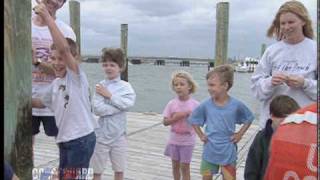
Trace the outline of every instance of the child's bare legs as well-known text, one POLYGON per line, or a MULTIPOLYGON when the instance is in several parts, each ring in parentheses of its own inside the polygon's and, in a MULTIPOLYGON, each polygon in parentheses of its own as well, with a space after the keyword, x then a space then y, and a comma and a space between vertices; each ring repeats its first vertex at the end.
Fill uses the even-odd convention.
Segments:
POLYGON ((94 177, 93 180, 101 180, 101 174, 98 174, 94 173, 94 177))
MULTIPOLYGON (((123 180, 124 178, 124 173, 122 172, 114 172, 114 180, 123 180)), ((101 174, 94 174, 94 176, 93 180, 101 180, 101 174)))
POLYGON ((182 163, 180 164, 181 168, 182 180, 190 180, 190 164, 188 163, 182 163))
POLYGON ((114 180, 123 180, 124 177, 124 173, 122 172, 114 172, 114 180))
POLYGON ((231 165, 222 166, 221 169, 222 174, 223 178, 223 180, 235 180, 236 178, 236 168, 235 163, 231 165))
POLYGON ((220 166, 207 162, 206 160, 202 159, 201 163, 200 170, 202 176, 202 180, 212 180, 214 174, 218 173, 219 167, 220 166))
POLYGON ((178 161, 172 160, 172 170, 174 171, 172 171, 174 179, 175 180, 180 180, 180 162, 178 161))
MULTIPOLYGON (((122 172, 114 172, 114 180, 123 180, 124 178, 124 173, 122 172)), ((101 176, 103 175, 99 174, 96 174, 95 172, 93 180, 101 180, 101 176)))
MULTIPOLYGON (((221 167, 221 171, 223 179, 224 180, 235 180, 236 178, 236 171, 235 166, 229 165, 225 166, 223 166, 221 167)), ((214 175, 204 175, 202 179, 205 180, 212 180, 213 176, 214 175)))

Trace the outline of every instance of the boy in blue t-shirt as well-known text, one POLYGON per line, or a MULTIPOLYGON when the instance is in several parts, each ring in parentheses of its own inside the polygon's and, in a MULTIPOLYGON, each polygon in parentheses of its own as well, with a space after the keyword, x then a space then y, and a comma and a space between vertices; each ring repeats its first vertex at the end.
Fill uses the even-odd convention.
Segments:
POLYGON ((228 95, 228 92, 233 84, 233 77, 234 69, 229 65, 222 65, 214 68, 213 70, 209 71, 206 77, 207 80, 208 90, 211 97, 202 102, 193 112, 188 120, 193 126, 198 136, 204 143, 201 166, 200 170, 204 180, 209 179, 211 180, 213 175, 218 173, 220 167, 224 179, 236 179, 236 170, 237 148, 236 143, 238 143, 251 124, 254 118, 253 114, 244 103, 228 95), (244 124, 238 132, 235 132, 236 124, 244 124), (200 127, 205 125, 205 133, 203 133, 200 127))

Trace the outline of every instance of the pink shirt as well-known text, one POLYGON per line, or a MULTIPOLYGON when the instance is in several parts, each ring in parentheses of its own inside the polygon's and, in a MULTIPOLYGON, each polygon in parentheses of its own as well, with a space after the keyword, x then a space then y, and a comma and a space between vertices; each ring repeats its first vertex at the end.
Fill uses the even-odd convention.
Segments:
MULTIPOLYGON (((187 118, 176 121, 175 123, 171 124, 170 135, 169 139, 168 144, 181 145, 193 145, 195 144, 196 136, 195 132, 191 125, 187 122, 187 118)), ((175 98, 171 100, 170 100, 168 104, 166 106, 163 112, 163 116, 167 118, 171 117, 175 112, 179 112, 192 111, 199 105, 199 102, 192 98, 189 98, 189 99, 185 101, 179 100, 179 98, 175 98)))

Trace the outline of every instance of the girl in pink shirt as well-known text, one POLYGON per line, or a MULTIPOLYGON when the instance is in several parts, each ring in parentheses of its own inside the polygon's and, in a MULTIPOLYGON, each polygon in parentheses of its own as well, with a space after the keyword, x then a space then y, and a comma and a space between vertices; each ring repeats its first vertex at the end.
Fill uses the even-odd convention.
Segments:
POLYGON ((188 72, 184 71, 178 71, 173 74, 171 82, 172 89, 174 90, 177 95, 177 97, 169 101, 164 110, 163 113, 164 118, 163 123, 166 126, 171 125, 169 141, 168 142, 164 154, 172 159, 172 169, 174 180, 180 180, 181 174, 183 180, 190 180, 190 164, 192 156, 192 152, 195 144, 195 133, 191 125, 188 123, 187 118, 191 113, 199 104, 199 102, 191 97, 191 94, 195 92, 196 88, 196 84, 192 77, 188 72))

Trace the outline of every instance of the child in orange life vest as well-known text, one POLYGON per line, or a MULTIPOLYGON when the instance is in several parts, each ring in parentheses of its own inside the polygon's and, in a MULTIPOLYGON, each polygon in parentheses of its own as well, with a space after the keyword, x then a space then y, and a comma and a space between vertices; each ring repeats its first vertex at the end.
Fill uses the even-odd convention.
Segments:
POLYGON ((268 119, 265 128, 257 133, 253 142, 250 147, 246 162, 244 178, 247 180, 262 180, 264 176, 266 168, 268 164, 269 154, 269 144, 271 140, 273 133, 284 119, 287 115, 292 113, 299 109, 299 106, 296 101, 292 98, 288 96, 284 95, 277 96, 271 101, 269 111, 270 109, 270 113, 271 119, 268 119))
POLYGON ((269 154, 269 161, 265 173, 264 180, 285 179, 293 179, 297 180, 308 179, 317 179, 319 166, 318 165, 317 137, 317 103, 313 103, 300 109, 286 118, 284 120, 277 129, 278 130, 274 133, 270 143, 269 154))

